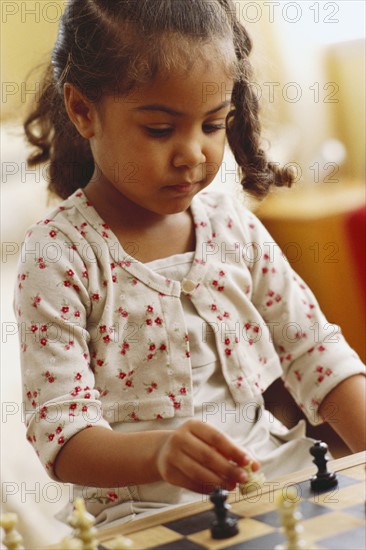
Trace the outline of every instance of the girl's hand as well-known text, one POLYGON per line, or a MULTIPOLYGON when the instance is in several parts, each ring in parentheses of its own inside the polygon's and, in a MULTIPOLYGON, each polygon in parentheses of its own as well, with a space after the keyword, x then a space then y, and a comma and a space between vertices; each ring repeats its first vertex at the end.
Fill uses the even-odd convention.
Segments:
MULTIPOLYGON (((172 432, 168 433, 165 441, 158 451, 156 465, 162 479, 172 484, 200 493, 211 493, 214 486, 221 486, 229 490, 233 490, 237 483, 244 483, 247 479, 247 474, 242 468, 253 459, 236 445, 223 433, 209 424, 191 419, 172 432)), ((259 468, 259 464, 254 460, 252 466, 253 472, 259 468)))

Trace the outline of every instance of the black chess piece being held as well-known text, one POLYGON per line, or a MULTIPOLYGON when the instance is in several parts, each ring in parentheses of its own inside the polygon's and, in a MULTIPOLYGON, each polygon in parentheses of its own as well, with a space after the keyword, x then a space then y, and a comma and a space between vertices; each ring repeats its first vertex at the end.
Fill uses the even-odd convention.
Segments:
POLYGON ((214 511, 216 515, 216 520, 212 523, 211 530, 212 537, 215 539, 225 539, 236 535, 239 531, 237 524, 237 520, 227 512, 231 506, 226 503, 228 492, 220 487, 216 487, 214 491, 210 495, 210 499, 214 506, 214 511))
POLYGON ((317 441, 310 449, 310 453, 314 458, 313 463, 318 467, 318 472, 311 478, 310 483, 313 490, 321 491, 329 489, 336 486, 338 482, 336 474, 328 471, 327 468, 328 456, 327 458, 328 447, 325 442, 317 441))

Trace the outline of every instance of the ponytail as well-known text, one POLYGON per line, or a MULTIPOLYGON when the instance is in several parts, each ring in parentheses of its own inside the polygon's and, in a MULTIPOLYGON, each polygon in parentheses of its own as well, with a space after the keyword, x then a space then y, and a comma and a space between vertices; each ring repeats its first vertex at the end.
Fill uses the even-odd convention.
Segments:
POLYGON ((56 86, 53 76, 53 67, 50 63, 44 74, 41 89, 42 91, 36 108, 28 116, 24 122, 24 128, 27 139, 36 149, 27 159, 30 167, 43 162, 49 162, 49 182, 48 189, 62 198, 66 198, 79 187, 84 187, 90 179, 94 170, 94 163, 88 140, 82 137, 77 131, 67 114, 63 99, 56 86))

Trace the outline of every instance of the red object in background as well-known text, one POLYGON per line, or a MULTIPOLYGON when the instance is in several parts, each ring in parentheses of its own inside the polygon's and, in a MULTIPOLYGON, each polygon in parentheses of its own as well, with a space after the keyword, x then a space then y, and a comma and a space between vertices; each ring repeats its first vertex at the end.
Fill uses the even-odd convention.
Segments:
POLYGON ((363 299, 364 306, 366 310, 366 204, 348 214, 345 221, 345 226, 347 241, 349 245, 355 274, 359 284, 363 299))

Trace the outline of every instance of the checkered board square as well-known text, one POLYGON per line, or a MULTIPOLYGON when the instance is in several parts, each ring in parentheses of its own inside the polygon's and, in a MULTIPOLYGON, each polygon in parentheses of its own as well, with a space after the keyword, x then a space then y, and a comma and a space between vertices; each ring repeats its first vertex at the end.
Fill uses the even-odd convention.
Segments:
MULTIPOLYGON (((338 486, 329 491, 315 492, 311 490, 309 480, 295 484, 278 485, 269 486, 264 492, 260 489, 231 500, 230 514, 238 520, 239 533, 233 537, 222 540, 213 540, 210 529, 215 516, 212 505, 208 502, 201 511, 133 533, 125 534, 133 543, 132 550, 273 550, 277 544, 285 543, 286 539, 282 531, 275 503, 277 491, 287 491, 289 486, 296 488, 298 499, 298 509, 302 515, 301 524, 303 528, 302 538, 307 542, 306 549, 333 550, 366 550, 365 495, 365 464, 352 467, 337 474, 338 486)), ((98 546, 98 550, 107 550, 111 547, 109 540, 98 546)))

